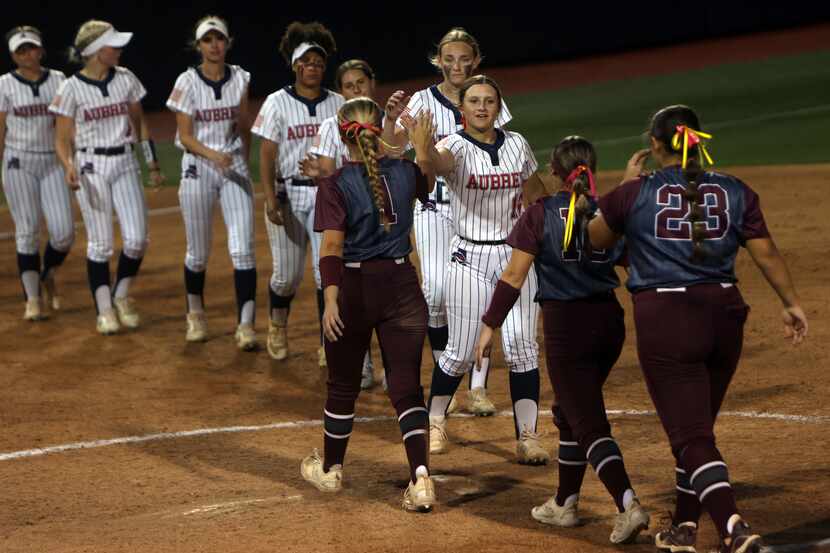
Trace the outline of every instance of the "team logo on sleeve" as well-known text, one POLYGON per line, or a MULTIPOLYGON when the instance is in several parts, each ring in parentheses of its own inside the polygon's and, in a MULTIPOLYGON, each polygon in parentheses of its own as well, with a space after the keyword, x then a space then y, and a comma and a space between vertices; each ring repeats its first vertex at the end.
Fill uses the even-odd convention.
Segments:
POLYGON ((464 265, 466 264, 467 260, 466 254, 466 250, 459 248, 454 252, 452 253, 451 257, 451 261, 464 265))

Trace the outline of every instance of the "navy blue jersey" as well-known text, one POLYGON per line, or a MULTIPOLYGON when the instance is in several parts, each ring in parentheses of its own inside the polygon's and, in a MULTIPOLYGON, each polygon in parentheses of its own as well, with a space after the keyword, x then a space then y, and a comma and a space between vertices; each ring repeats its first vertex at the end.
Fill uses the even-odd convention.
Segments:
POLYGON ((506 241, 511 247, 535 255, 534 267, 538 277, 538 289, 535 301, 556 300, 574 300, 588 297, 615 289, 620 284, 614 266, 623 253, 624 247, 621 240, 613 250, 594 250, 589 260, 583 260, 577 237, 572 240, 568 250, 563 251, 562 245, 570 198, 570 193, 562 192, 540 199, 529 207, 521 216, 506 241))
POLYGON ((344 262, 356 262, 379 258, 399 258, 408 255, 412 249, 409 238, 413 220, 413 203, 416 198, 426 201, 428 190, 427 180, 418 166, 409 160, 383 158, 379 164, 386 205, 385 213, 390 222, 389 232, 385 232, 375 205, 366 170, 362 162, 348 162, 332 176, 319 180, 314 225, 314 231, 339 230, 345 233, 343 257, 344 262))
POLYGON ((660 287, 678 287, 702 283, 733 283, 737 281, 734 272, 734 263, 738 248, 751 239, 769 237, 756 193, 736 177, 714 172, 705 172, 699 185, 706 228, 706 237, 703 244, 709 254, 699 264, 690 260, 693 248, 691 224, 688 220, 690 205, 683 194, 687 186, 680 166, 672 166, 623 184, 600 199, 599 206, 605 220, 614 232, 625 235, 630 265, 627 286, 631 291, 660 287))

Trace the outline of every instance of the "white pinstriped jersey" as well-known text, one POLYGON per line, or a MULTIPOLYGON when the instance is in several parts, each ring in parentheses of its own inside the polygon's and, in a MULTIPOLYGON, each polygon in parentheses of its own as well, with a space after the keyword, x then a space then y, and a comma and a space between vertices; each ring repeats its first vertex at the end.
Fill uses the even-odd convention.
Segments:
POLYGON ((336 115, 337 111, 344 102, 344 98, 340 94, 323 88, 319 97, 313 101, 300 97, 295 91, 293 86, 289 85, 269 95, 263 104, 251 130, 253 134, 277 143, 279 147, 278 176, 286 179, 299 177, 299 164, 310 148, 321 124, 324 120, 336 115))
MULTIPOLYGON (((455 104, 440 92, 437 85, 433 85, 428 88, 415 92, 411 97, 407 107, 407 112, 415 118, 423 109, 428 109, 433 115, 433 120, 435 127, 435 134, 434 138, 436 142, 463 129, 461 112, 455 104)), ((445 204, 450 199, 445 197, 446 193, 443 189, 443 179, 438 178, 434 191, 428 196, 431 200, 445 204)), ((512 116, 503 98, 501 108, 495 124, 499 128, 504 127, 512 120, 512 116)), ((402 128, 400 120, 396 124, 402 128)), ((411 144, 406 147, 411 148, 411 144)))
POLYGON ((521 212, 522 185, 536 170, 538 165, 530 146, 523 136, 518 133, 496 129, 496 142, 492 145, 479 142, 463 131, 449 136, 438 143, 436 147, 448 149, 455 157, 455 167, 452 173, 445 178, 452 192, 451 205, 456 231, 461 237, 477 241, 505 241, 521 212))
MULTIPOLYGON (((225 76, 218 81, 212 81, 206 78, 198 67, 191 67, 179 75, 166 105, 170 110, 184 113, 192 118, 193 132, 195 139, 208 148, 222 152, 229 153, 240 149, 242 145, 238 124, 240 104, 250 82, 250 73, 235 65, 225 65, 225 76)), ((177 147, 184 150, 177 131, 175 143, 177 147)))
POLYGON ((52 101, 59 86, 67 77, 60 71, 45 68, 42 77, 36 81, 29 81, 15 72, 11 72, 0 77, 0 112, 6 112, 6 146, 22 151, 39 152, 50 152, 55 150, 54 141, 55 116, 49 111, 49 105, 52 101))
POLYGON ((335 116, 328 118, 320 125, 318 133, 313 141, 313 145, 309 151, 310 153, 327 157, 334 159, 338 169, 346 162, 350 160, 348 149, 341 137, 338 122, 338 118, 335 114, 335 116))
POLYGON ((146 95, 146 90, 138 79, 128 68, 116 67, 111 69, 107 77, 100 81, 90 79, 78 73, 66 79, 61 85, 49 109, 53 113, 73 118, 75 123, 75 136, 74 140, 76 148, 105 147, 116 147, 136 142, 137 132, 132 129, 128 108, 130 104, 138 102, 146 95))

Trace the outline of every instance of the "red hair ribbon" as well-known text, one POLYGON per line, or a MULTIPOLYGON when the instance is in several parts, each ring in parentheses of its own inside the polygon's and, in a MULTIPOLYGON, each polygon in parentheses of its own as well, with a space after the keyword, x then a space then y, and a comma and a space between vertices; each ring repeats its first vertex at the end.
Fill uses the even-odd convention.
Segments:
POLYGON ((570 190, 576 178, 587 171, 590 189, 590 195, 596 197, 596 188, 593 173, 587 165, 581 164, 576 167, 568 176, 565 180, 566 187, 570 190))
POLYGON ((360 130, 368 130, 378 135, 382 133, 381 129, 369 123, 362 123, 355 121, 347 121, 340 124, 339 126, 342 132, 344 132, 347 136, 351 135, 356 137, 360 130))

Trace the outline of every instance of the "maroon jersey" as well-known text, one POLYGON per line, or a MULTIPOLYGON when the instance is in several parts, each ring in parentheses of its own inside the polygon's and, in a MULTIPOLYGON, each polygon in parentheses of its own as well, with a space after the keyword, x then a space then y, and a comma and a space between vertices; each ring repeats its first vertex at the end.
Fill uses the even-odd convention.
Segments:
POLYGON ((699 263, 692 262, 692 226, 689 220, 690 204, 683 194, 688 185, 679 166, 671 166, 623 184, 599 199, 599 208, 606 222, 614 232, 625 236, 630 265, 627 286, 631 291, 660 287, 678 287, 702 283, 717 283, 736 282, 734 263, 738 248, 751 239, 769 237, 757 194, 736 177, 709 171, 702 176, 699 188, 706 231, 704 245, 709 254, 699 263))
POLYGON ((319 181, 314 224, 314 231, 339 230, 345 233, 343 260, 347 262, 365 261, 376 258, 399 258, 408 255, 412 249, 409 238, 413 220, 413 203, 416 198, 426 201, 428 192, 427 180, 418 166, 409 160, 384 158, 379 162, 381 182, 383 186, 386 216, 390 223, 389 233, 385 231, 376 208, 366 170, 362 162, 348 162, 333 175, 319 181))

